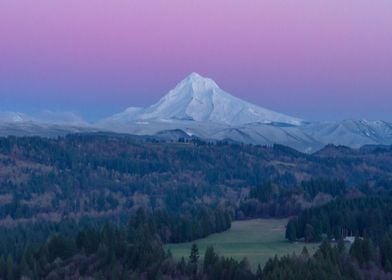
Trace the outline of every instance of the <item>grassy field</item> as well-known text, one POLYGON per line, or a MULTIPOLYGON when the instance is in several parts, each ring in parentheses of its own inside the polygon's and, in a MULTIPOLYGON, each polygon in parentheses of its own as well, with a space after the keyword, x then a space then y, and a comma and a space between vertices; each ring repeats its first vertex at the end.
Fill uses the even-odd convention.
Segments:
MULTIPOLYGON (((234 258, 240 260, 246 257, 249 261, 253 269, 256 269, 258 264, 264 265, 268 259, 276 255, 281 256, 294 253, 295 251, 298 255, 302 250, 305 244, 301 243, 290 243, 284 238, 287 219, 257 219, 245 221, 234 221, 230 230, 222 233, 210 235, 209 237, 189 243, 173 244, 166 245, 164 249, 170 249, 175 259, 179 259, 184 256, 186 259, 189 255, 192 243, 197 243, 200 254, 202 257, 207 246, 213 246, 215 250, 221 255, 234 258)), ((306 244, 309 253, 313 253, 317 248, 319 244, 306 244)))

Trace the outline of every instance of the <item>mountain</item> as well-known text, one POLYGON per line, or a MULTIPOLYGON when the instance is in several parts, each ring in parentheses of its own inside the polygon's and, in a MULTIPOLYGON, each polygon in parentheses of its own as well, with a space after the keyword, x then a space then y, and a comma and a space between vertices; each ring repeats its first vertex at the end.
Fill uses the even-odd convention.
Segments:
POLYGON ((392 124, 384 121, 354 120, 344 120, 339 122, 318 122, 312 123, 303 127, 302 131, 311 137, 315 139, 324 145, 330 144, 339 145, 344 145, 349 147, 358 148, 364 145, 374 144, 377 145, 388 145, 392 144, 392 124))
POLYGON ((71 112, 55 112, 46 110, 38 113, 37 115, 33 116, 18 112, 4 111, 0 111, 0 136, 7 136, 11 135, 16 136, 39 136, 52 137, 63 136, 72 133, 95 132, 97 129, 83 120, 81 117, 71 112))
POLYGON ((3 123, 19 123, 23 122, 30 121, 30 117, 29 117, 25 114, 24 113, 7 111, 0 111, 0 122, 3 123))
POLYGON ((178 84, 155 104, 145 108, 135 107, 129 107, 124 111, 92 124, 87 123, 77 116, 71 113, 45 111, 33 118, 22 113, 6 112, 0 112, 0 136, 13 135, 36 135, 52 137, 69 133, 103 131, 155 137, 165 140, 172 140, 180 138, 195 137, 207 140, 226 140, 250 144, 267 145, 279 144, 288 146, 303 152, 312 153, 329 144, 342 145, 354 148, 358 148, 364 145, 392 145, 392 124, 384 121, 352 120, 346 120, 334 122, 308 122, 263 108, 240 99, 224 91, 211 79, 203 77, 196 73, 192 73, 178 84))
POLYGON ((76 126, 68 124, 49 124, 37 122, 18 122, 12 123, 6 122, 4 123, 0 121, 0 137, 13 136, 30 136, 53 137, 64 136, 69 134, 78 133, 83 133, 96 132, 99 130, 97 128, 85 126, 76 126))
POLYGON ((191 121, 217 123, 231 126, 235 126, 258 122, 264 124, 279 123, 283 123, 291 125, 299 125, 304 124, 302 120, 262 108, 233 96, 223 90, 211 79, 203 77, 196 73, 192 73, 182 81, 172 90, 155 104, 144 109, 131 107, 120 113, 105 120, 100 124, 110 124, 114 122, 120 122, 125 123, 131 121, 153 121, 184 120, 191 121))
POLYGON ((29 124, 33 123, 37 124, 37 123, 49 125, 48 124, 64 125, 85 126, 89 124, 79 116, 74 113, 70 112, 57 112, 48 110, 44 110, 33 116, 28 115, 24 113, 19 112, 5 111, 0 111, 0 123, 17 124, 29 124))
POLYGON ((363 145, 385 145, 392 144, 392 124, 382 121, 346 120, 339 122, 306 122, 301 119, 274 112, 242 100, 229 94, 223 90, 211 79, 203 77, 196 73, 192 73, 182 81, 172 90, 155 104, 146 108, 139 108, 131 107, 96 124, 103 129, 120 132, 141 135, 158 135, 166 134, 177 135, 181 129, 186 135, 199 137, 204 139, 223 140, 231 140, 244 143, 267 145, 279 144, 286 145, 304 152, 314 152, 329 144, 342 145, 357 148, 363 145))

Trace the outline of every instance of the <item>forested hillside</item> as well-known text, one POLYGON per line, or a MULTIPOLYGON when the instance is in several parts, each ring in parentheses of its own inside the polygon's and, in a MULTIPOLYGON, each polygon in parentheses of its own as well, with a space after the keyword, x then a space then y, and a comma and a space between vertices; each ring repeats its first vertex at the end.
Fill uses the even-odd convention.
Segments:
MULTIPOLYGON (((392 190, 392 147, 369 147, 356 150, 343 147, 328 146, 315 154, 304 154, 283 146, 264 147, 223 142, 208 143, 197 139, 182 139, 164 142, 157 139, 110 134, 80 134, 54 139, 35 137, 14 137, 0 138, 0 277, 13 280, 25 275, 32 279, 87 276, 116 279, 120 275, 154 279, 158 274, 174 278, 211 277, 218 275, 227 279, 258 279, 262 274, 273 280, 274 267, 282 264, 276 259, 256 275, 251 273, 246 261, 239 262, 219 257, 209 249, 211 264, 206 263, 203 268, 195 259, 176 264, 162 248, 162 243, 191 241, 229 228, 233 219, 244 219, 256 217, 285 217, 299 215, 289 223, 287 239, 294 240, 304 238, 308 241, 319 241, 325 236, 340 238, 343 229, 373 238, 373 232, 380 241, 388 231, 390 200, 375 202, 374 212, 369 212, 369 219, 375 218, 383 224, 378 233, 371 230, 373 225, 362 224, 350 227, 347 221, 360 218, 361 210, 356 201, 388 196, 392 190), (335 223, 328 211, 347 213, 348 218, 335 223)), ((385 270, 389 265, 385 263, 379 266, 385 270)), ((320 259, 308 257, 311 263, 320 259)))
MULTIPOLYGON (((392 149, 388 148, 353 150, 330 146, 314 155, 306 155, 282 146, 267 147, 221 143, 210 144, 196 140, 188 142, 164 143, 155 143, 151 140, 135 139, 125 136, 92 135, 72 135, 64 138, 52 139, 33 137, 21 138, 9 137, 0 139, 0 224, 8 226, 25 223, 32 220, 59 221, 65 217, 78 218, 85 216, 96 217, 113 216, 129 212, 139 207, 150 209, 163 209, 169 213, 186 213, 200 205, 228 210, 234 216, 240 203, 251 193, 249 198, 265 203, 270 202, 289 190, 289 197, 304 206, 314 200, 318 193, 322 193, 334 196, 343 192, 353 195, 366 192, 376 192, 388 190, 392 184, 392 149), (306 183, 313 178, 324 178, 323 181, 340 180, 337 190, 324 190, 316 183, 318 190, 306 183), (270 195, 264 195, 256 190, 271 182, 275 186, 270 195)), ((289 210, 281 215, 291 214, 289 210)))
POLYGON ((288 225, 286 235, 289 240, 293 241, 302 238, 309 242, 319 241, 322 240, 323 236, 337 240, 344 238, 346 236, 357 236, 369 238, 378 243, 382 240, 383 235, 391 229, 392 223, 392 201, 391 197, 384 197, 368 197, 348 200, 338 199, 321 207, 317 207, 304 210, 298 217, 291 219, 288 225))

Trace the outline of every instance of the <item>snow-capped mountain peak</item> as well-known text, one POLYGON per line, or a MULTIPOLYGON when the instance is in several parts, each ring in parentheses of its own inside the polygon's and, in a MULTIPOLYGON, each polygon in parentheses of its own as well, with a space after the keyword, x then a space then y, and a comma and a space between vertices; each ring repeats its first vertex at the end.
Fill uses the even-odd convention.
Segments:
POLYGON ((143 119, 169 119, 203 121, 207 121, 209 116, 214 109, 214 98, 225 93, 221 90, 218 86, 212 79, 205 78, 196 73, 192 73, 184 79, 171 91, 155 104, 145 110, 144 114, 140 117, 143 119))
POLYGON ((176 87, 163 97, 155 104, 136 113, 132 110, 132 114, 128 114, 127 110, 110 118, 119 121, 119 117, 123 117, 126 122, 133 121, 161 120, 184 120, 202 122, 218 123, 228 125, 241 125, 249 123, 284 123, 292 125, 298 125, 302 124, 302 120, 271 111, 245 101, 231 95, 220 88, 212 79, 204 77, 196 73, 192 73, 175 86, 176 87))
POLYGON ((177 87, 190 86, 196 91, 209 90, 207 89, 219 88, 219 86, 212 79, 204 77, 195 72, 194 72, 189 75, 177 85, 177 87))
POLYGON ((200 75, 194 72, 181 81, 177 86, 166 95, 157 103, 152 106, 159 107, 163 103, 167 102, 172 103, 177 101, 178 105, 182 104, 184 100, 191 101, 194 99, 200 102, 204 99, 211 97, 214 91, 220 90, 219 86, 211 79, 203 77, 200 75))

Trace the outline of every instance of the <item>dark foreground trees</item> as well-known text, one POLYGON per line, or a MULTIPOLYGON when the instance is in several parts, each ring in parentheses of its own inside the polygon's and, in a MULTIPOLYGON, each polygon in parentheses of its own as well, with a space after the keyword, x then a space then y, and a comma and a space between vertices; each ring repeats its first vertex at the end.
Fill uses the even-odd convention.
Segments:
MULTIPOLYGON (((357 239, 350 249, 345 247, 342 243, 333 246, 327 242, 323 242, 320 247, 316 252, 312 258, 305 252, 298 256, 288 256, 280 258, 274 258, 269 260, 262 271, 262 279, 274 280, 283 279, 293 280, 302 279, 350 279, 354 280, 377 279, 392 279, 392 275, 388 269, 379 262, 380 259, 376 248, 372 246, 370 240, 365 240, 357 239)), ((378 249, 384 250, 382 246, 378 249)))
POLYGON ((318 251, 311 257, 305 248, 302 254, 270 259, 263 269, 260 265, 256 271, 252 271, 246 259, 239 261, 229 257, 219 256, 211 246, 201 256, 196 243, 190 249, 189 258, 175 261, 169 252, 165 252, 157 227, 149 214, 140 209, 130 220, 126 227, 107 223, 97 226, 89 226, 70 236, 66 231, 60 231, 48 237, 45 242, 29 244, 23 247, 20 257, 5 253, 0 258, 0 279, 62 279, 72 278, 81 279, 89 277, 96 279, 240 279, 294 279, 390 279, 392 275, 392 234, 385 234, 379 246, 368 239, 357 238, 351 247, 341 242, 334 246, 327 242, 323 242, 318 251))
POLYGON ((328 238, 338 240, 348 236, 357 236, 371 239, 378 244, 386 233, 390 231, 392 223, 392 198, 384 196, 380 197, 366 197, 354 199, 338 199, 323 206, 311 208, 303 211, 296 217, 290 220, 286 229, 286 236, 291 242, 301 238, 308 242, 322 241, 323 236, 328 238))

